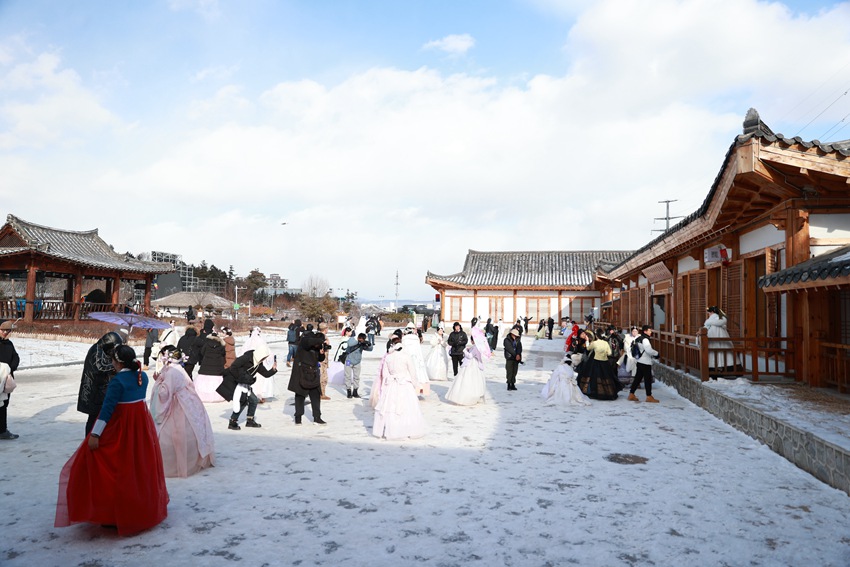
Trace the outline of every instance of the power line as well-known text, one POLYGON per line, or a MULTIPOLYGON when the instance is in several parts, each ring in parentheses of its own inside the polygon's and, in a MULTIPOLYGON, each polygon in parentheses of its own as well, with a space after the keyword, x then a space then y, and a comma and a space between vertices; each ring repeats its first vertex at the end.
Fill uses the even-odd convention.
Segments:
MULTIPOLYGON (((790 109, 780 118, 778 122, 784 122, 787 117, 795 110, 813 96, 835 77, 850 65, 850 61, 847 62, 820 85, 812 91, 790 109)), ((804 116, 807 115, 811 111, 807 111, 801 114, 804 116)))
POLYGON ((831 103, 813 118, 802 128, 794 135, 797 136, 810 125, 834 105, 839 100, 850 92, 850 88, 848 88, 831 103))

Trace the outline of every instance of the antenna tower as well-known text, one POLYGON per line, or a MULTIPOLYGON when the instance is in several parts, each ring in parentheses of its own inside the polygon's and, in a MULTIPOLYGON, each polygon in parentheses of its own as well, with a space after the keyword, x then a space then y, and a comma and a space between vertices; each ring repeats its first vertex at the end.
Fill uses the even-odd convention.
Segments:
POLYGON ((684 218, 683 216, 678 216, 670 217, 670 203, 678 200, 663 200, 657 202, 666 204, 666 217, 657 217, 653 220, 664 220, 666 223, 666 229, 653 229, 652 232, 666 232, 670 227, 670 220, 684 218))
POLYGON ((399 295, 399 276, 398 269, 396 273, 395 289, 395 293, 396 305, 398 305, 399 295))

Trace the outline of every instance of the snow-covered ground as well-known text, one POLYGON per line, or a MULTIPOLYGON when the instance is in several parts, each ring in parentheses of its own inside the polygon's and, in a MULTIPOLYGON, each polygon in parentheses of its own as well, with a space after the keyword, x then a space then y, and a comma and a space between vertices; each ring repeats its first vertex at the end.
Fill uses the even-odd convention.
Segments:
MULTIPOLYGON (((308 417, 300 428, 293 425, 283 341, 270 343, 281 364, 276 386, 281 397, 259 407, 260 430, 227 431, 228 404, 206 404, 216 435, 217 466, 188 479, 169 479, 169 517, 159 526, 135 537, 119 538, 113 531, 92 525, 52 528, 59 470, 83 438, 84 416, 74 411, 81 366, 22 369, 9 411, 9 428, 21 438, 0 443, 4 543, 0 563, 5 566, 233 565, 456 565, 654 565, 850 566, 850 497, 818 481, 763 446, 656 383, 654 394, 662 403, 596 402, 589 408, 542 407, 539 392, 559 358, 563 340, 525 340, 527 364, 520 368, 517 392, 506 392, 501 351, 487 364, 489 403, 461 408, 441 401, 450 383, 432 383, 433 395, 421 405, 432 430, 424 440, 389 442, 371 437, 372 412, 366 400, 348 400, 337 384, 322 407, 327 426, 316 426, 308 417)), ((13 337, 25 366, 39 366, 84 354, 89 345, 77 345, 78 352, 55 343, 44 345, 13 337)), ((367 393, 385 341, 380 340, 375 352, 365 354, 362 378, 367 393)), ((790 403, 770 401, 776 411, 793 411, 790 403)), ((735 384, 718 386, 756 396, 735 384)))

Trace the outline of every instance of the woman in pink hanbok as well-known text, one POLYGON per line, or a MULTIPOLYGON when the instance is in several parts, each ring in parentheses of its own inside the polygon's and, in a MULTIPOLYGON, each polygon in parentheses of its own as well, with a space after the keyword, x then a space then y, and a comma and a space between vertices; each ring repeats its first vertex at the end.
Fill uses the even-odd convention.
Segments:
POLYGON ((165 476, 185 478, 215 464, 213 433, 209 417, 202 402, 195 391, 193 383, 182 367, 182 353, 173 347, 169 346, 163 349, 160 356, 163 363, 163 369, 155 378, 150 400, 150 410, 155 423, 162 455, 165 476))
POLYGON ((393 440, 423 437, 427 431, 427 426, 421 411, 417 394, 416 369, 410 357, 403 351, 400 338, 393 337, 379 377, 381 382, 380 397, 376 407, 372 432, 374 436, 393 440))

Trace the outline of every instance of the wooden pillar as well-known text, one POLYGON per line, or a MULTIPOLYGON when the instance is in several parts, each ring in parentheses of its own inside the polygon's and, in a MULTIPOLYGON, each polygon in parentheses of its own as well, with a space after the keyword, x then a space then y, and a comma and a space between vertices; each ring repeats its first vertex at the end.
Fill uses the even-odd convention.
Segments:
POLYGON ((111 290, 111 301, 113 308, 113 310, 117 310, 118 305, 120 297, 121 280, 120 275, 115 277, 111 280, 108 280, 110 284, 111 290))
POLYGON ((144 314, 149 316, 152 315, 151 306, 152 285, 153 281, 153 276, 149 274, 146 276, 145 283, 145 289, 143 305, 144 314))
POLYGON ((34 310, 36 294, 36 286, 37 268, 33 260, 30 262, 27 273, 27 282, 25 298, 26 301, 24 313, 24 322, 31 323, 34 319, 34 310))
POLYGON ((82 284, 83 276, 82 272, 77 272, 74 276, 72 298, 74 308, 73 315, 73 320, 79 321, 81 317, 82 293, 82 284))
POLYGON ((709 380, 709 347, 708 343, 707 330, 705 327, 701 327, 697 332, 697 339, 699 342, 700 378, 703 383, 709 380))

